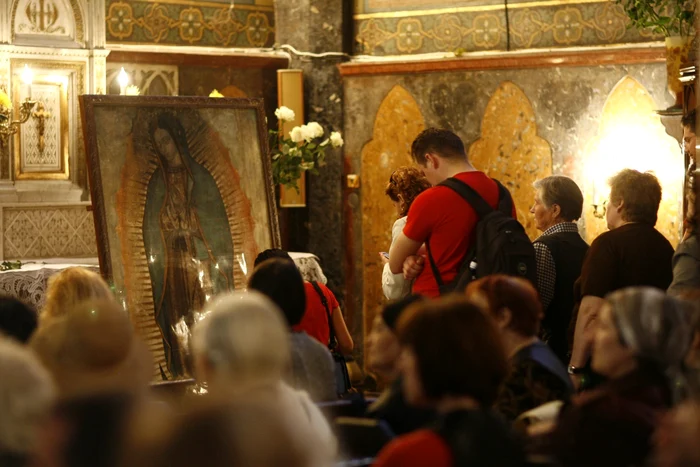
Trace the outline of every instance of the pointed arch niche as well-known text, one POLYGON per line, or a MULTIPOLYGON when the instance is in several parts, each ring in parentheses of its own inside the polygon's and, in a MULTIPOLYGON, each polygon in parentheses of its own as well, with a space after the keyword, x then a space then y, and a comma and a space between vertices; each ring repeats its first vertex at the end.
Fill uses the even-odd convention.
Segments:
POLYGON ((667 134, 664 127, 654 109, 659 107, 645 87, 630 76, 624 76, 612 89, 603 107, 597 135, 585 148, 584 176, 585 180, 584 205, 585 238, 589 243, 607 229, 606 221, 593 215, 592 204, 601 205, 606 202, 609 195, 608 179, 623 168, 654 172, 662 186, 662 199, 656 227, 675 247, 679 243, 682 226, 682 211, 684 159, 676 140, 667 134))
POLYGON ((376 310, 384 301, 381 284, 382 268, 378 255, 379 251, 387 251, 391 243, 391 227, 397 216, 394 205, 385 193, 386 184, 393 171, 398 167, 412 165, 410 150, 412 141, 425 127, 425 121, 417 102, 405 88, 396 85, 389 92, 380 104, 374 123, 372 139, 363 147, 361 156, 362 204, 362 245, 363 311, 365 335, 369 332, 376 310))
POLYGON ((518 220, 525 226, 528 235, 533 239, 539 236, 529 211, 534 198, 533 184, 537 179, 552 175, 552 157, 550 145, 546 140, 537 135, 537 128, 534 111, 531 102, 520 88, 509 80, 500 84, 488 102, 481 124, 481 137, 469 147, 469 159, 476 168, 499 180, 511 191, 516 207, 518 220))

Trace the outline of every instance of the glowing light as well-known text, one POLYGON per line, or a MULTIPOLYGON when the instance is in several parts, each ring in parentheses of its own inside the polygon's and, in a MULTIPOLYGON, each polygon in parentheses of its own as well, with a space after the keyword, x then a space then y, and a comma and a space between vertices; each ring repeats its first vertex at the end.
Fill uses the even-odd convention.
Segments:
POLYGON ((33 79, 33 73, 29 66, 25 65, 21 75, 22 82, 27 85, 32 85, 33 79))
POLYGON ((21 78, 23 83, 27 86, 27 98, 31 100, 33 76, 33 73, 29 66, 25 64, 24 68, 21 74, 21 78))
POLYGON ((120 88, 120 95, 125 95, 126 89, 127 86, 129 82, 129 78, 123 67, 122 67, 118 75, 117 80, 119 84, 120 88))

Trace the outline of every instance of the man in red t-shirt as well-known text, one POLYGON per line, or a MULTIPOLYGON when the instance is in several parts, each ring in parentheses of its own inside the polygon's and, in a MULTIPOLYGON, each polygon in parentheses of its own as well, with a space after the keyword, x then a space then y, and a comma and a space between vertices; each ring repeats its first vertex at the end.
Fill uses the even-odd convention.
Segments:
POLYGON ((423 131, 412 143, 412 158, 423 170, 427 178, 434 187, 423 192, 414 200, 408 212, 406 226, 391 247, 389 264, 392 273, 397 274, 403 272, 406 279, 415 279, 412 292, 435 298, 440 295, 437 281, 430 267, 425 267, 426 257, 420 246, 429 242, 434 261, 445 284, 452 282, 475 240, 475 227, 478 221, 475 211, 461 196, 448 187, 435 186, 452 176, 472 187, 495 210, 498 204, 499 190, 497 184, 485 174, 475 169, 468 160, 464 145, 459 136, 448 130, 431 128, 423 131))

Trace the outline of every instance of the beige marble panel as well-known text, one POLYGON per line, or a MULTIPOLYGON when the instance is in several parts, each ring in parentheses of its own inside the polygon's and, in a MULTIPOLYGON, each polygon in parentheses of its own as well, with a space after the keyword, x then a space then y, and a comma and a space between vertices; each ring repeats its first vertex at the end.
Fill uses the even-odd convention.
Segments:
POLYGON ((364 330, 368 333, 377 310, 385 301, 381 285, 382 265, 378 253, 382 251, 388 251, 391 243, 391 228, 397 217, 396 210, 391 201, 385 193, 386 185, 393 171, 400 166, 412 165, 410 150, 412 141, 425 127, 424 118, 416 101, 406 89, 397 85, 392 88, 383 100, 376 115, 372 138, 362 149, 362 167, 361 171, 362 201, 363 300, 364 330))
POLYGON ((537 126, 534 111, 530 100, 518 86, 509 81, 504 81, 498 87, 489 100, 481 123, 481 136, 469 149, 469 158, 475 167, 500 181, 511 191, 516 207, 518 220, 524 225, 529 236, 532 240, 539 235, 529 211, 534 199, 533 184, 537 179, 552 175, 552 154, 549 142, 537 135, 537 126))
POLYGON ((589 243, 608 228, 605 219, 594 216, 592 204, 601 206, 607 202, 609 194, 608 179, 622 169, 629 168, 641 171, 652 171, 659 179, 662 186, 662 199, 656 227, 675 247, 679 242, 682 226, 682 192, 684 172, 684 158, 677 141, 667 133, 659 117, 654 111, 662 105, 657 105, 647 89, 638 81, 630 76, 624 76, 612 90, 605 101, 596 136, 585 147, 584 181, 584 216, 586 239, 589 243))

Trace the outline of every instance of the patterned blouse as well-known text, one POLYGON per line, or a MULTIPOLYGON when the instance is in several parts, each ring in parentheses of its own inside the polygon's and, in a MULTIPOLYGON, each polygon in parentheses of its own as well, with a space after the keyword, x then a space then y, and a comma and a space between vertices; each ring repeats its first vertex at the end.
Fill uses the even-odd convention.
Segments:
POLYGON ((512 359, 511 371, 502 388, 494 407, 509 420, 514 420, 523 413, 546 403, 559 400, 567 402, 572 394, 573 390, 571 383, 562 364, 548 347, 540 341, 519 351, 512 359), (536 346, 541 350, 551 352, 551 365, 556 365, 557 373, 534 358, 530 348, 536 346))

